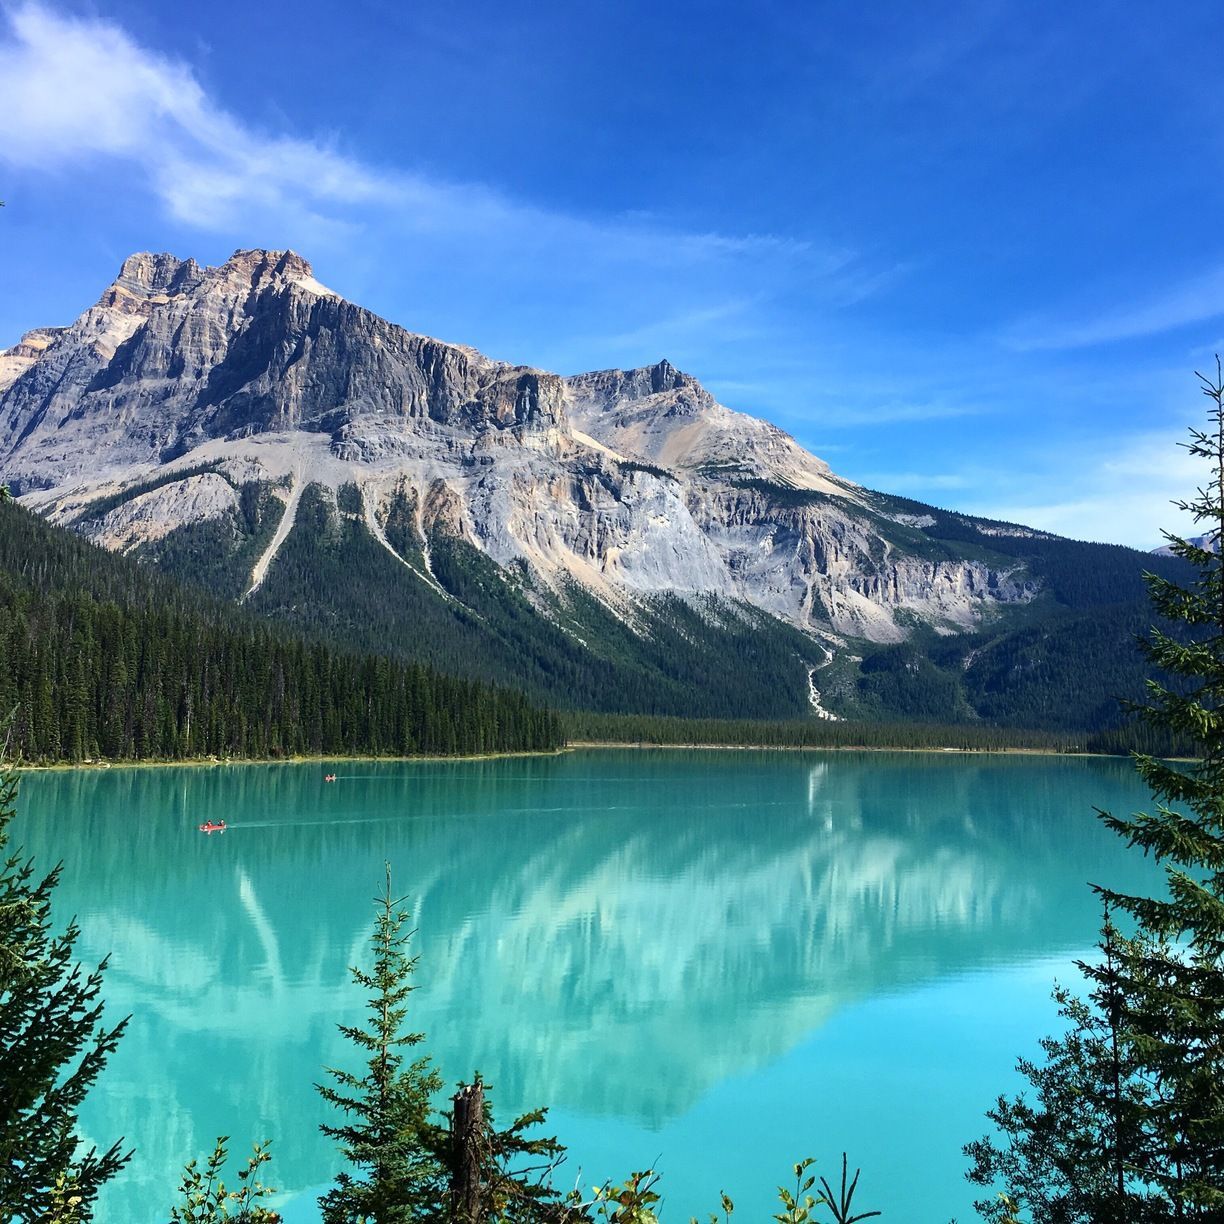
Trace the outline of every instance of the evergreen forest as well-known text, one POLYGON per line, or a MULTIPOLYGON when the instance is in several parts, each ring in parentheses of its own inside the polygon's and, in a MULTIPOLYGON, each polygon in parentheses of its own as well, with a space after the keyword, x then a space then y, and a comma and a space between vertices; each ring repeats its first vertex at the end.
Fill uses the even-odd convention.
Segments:
POLYGON ((560 720, 514 691, 448 677, 420 664, 330 646, 160 576, 129 560, 105 552, 9 503, 0 505, 0 711, 12 714, 10 750, 30 762, 280 757, 325 754, 412 755, 553 750, 564 743, 560 720))

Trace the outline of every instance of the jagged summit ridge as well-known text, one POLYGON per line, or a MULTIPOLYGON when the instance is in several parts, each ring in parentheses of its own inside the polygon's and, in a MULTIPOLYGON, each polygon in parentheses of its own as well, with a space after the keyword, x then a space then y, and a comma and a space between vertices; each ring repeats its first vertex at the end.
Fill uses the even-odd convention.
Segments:
POLYGON ((309 262, 292 250, 274 251, 255 249, 238 249, 222 264, 215 267, 202 267, 192 258, 182 259, 170 253, 138 252, 126 258, 108 293, 120 290, 147 295, 169 295, 189 291, 206 278, 244 282, 254 289, 265 280, 282 279, 301 284, 314 282, 313 269, 309 262))
MULTIPOLYGON (((0 356, 0 476, 28 503, 58 521, 79 521, 96 540, 128 550, 196 523, 234 515, 243 488, 255 482, 273 488, 285 509, 277 540, 287 539, 304 488, 359 489, 364 519, 392 561, 398 554, 383 529, 392 504, 413 505, 414 529, 427 553, 430 532, 445 529, 502 565, 516 564, 547 588, 575 582, 632 620, 632 600, 659 593, 711 596, 753 605, 806 630, 900 639, 916 619, 950 630, 971 625, 998 603, 1031 598, 1031 583, 983 562, 912 555, 892 541, 866 493, 773 425, 723 406, 693 377, 664 360, 638 368, 564 376, 506 362, 398 326, 324 288, 305 259, 291 251, 240 250, 215 268, 163 253, 132 254, 97 302, 68 327, 31 332, 0 356)), ((259 560, 266 575, 276 552, 259 560)))

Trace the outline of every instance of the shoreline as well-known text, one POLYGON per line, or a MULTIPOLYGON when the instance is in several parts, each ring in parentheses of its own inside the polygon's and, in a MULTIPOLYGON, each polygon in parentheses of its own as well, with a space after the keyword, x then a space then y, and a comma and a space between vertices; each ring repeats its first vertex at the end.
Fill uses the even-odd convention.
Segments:
POLYGON ((80 762, 57 762, 49 764, 13 764, 8 767, 19 773, 86 770, 183 768, 207 769, 250 766, 301 765, 348 762, 376 763, 443 762, 465 763, 475 761, 558 756, 570 750, 568 746, 560 749, 453 755, 424 754, 402 755, 347 754, 252 758, 192 758, 161 760, 92 760, 80 762))
POLYGON ((171 760, 98 760, 44 764, 14 764, 9 767, 18 773, 87 770, 183 768, 208 769, 251 766, 300 765, 349 762, 398 764, 418 762, 463 764, 478 761, 554 757, 581 750, 683 751, 821 753, 891 753, 986 756, 1050 756, 1054 757, 1129 760, 1125 755, 1022 747, 979 748, 939 746, 827 745, 799 745, 728 743, 664 743, 643 741, 574 741, 560 749, 457 755, 384 755, 362 754, 311 755, 269 758, 191 758, 171 760))
POLYGON ((1056 749, 1018 747, 982 748, 931 746, 837 745, 795 745, 728 743, 661 743, 643 740, 630 742, 606 741, 576 741, 568 745, 568 750, 581 749, 686 750, 788 752, 834 752, 958 754, 979 756, 1024 755, 1126 760, 1130 758, 1116 754, 1098 753, 1083 751, 1061 751, 1056 749))

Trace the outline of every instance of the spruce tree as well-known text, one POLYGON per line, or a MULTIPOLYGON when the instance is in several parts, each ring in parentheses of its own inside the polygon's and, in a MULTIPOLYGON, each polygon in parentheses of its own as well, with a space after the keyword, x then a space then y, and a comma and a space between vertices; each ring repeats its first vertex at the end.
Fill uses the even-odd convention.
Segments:
POLYGON ((325 1224, 396 1224, 441 1218, 447 1198, 449 1180, 442 1156, 446 1135, 431 1119, 431 1098, 443 1084, 427 1056, 406 1063, 405 1052, 423 1041, 423 1034, 406 1029, 407 1003, 416 959, 408 955, 408 912, 392 894, 389 866, 384 891, 376 900, 377 912, 371 943, 373 964, 369 972, 354 966, 350 971, 354 982, 368 994, 366 1027, 337 1026, 365 1060, 364 1073, 328 1068, 334 1083, 316 1086, 324 1100, 345 1115, 341 1123, 321 1125, 323 1133, 337 1140, 345 1157, 357 1172, 341 1171, 334 1186, 319 1199, 325 1224))
POLYGON ((1029 1082, 1032 1096, 1000 1097, 987 1116, 1000 1133, 965 1145, 973 1164, 967 1178, 978 1187, 1006 1189, 974 1204, 983 1219, 1006 1224, 1021 1205, 1035 1224, 1122 1224, 1166 1217, 1153 1204, 1160 1197, 1133 1174, 1149 1157, 1147 1124, 1151 1119, 1154 1094, 1138 1051, 1127 1035, 1128 991, 1125 964, 1140 949, 1120 935, 1107 914, 1099 946, 1101 959, 1078 965, 1094 987, 1084 1000, 1060 986, 1053 994, 1067 1031, 1041 1041, 1044 1061, 1021 1059, 1017 1067, 1029 1082))
POLYGON ((1155 799, 1154 811, 1123 817, 1101 813, 1108 826, 1165 867, 1167 893, 1159 897, 1135 896, 1097 887, 1107 906, 1122 911, 1135 925, 1133 937, 1123 939, 1107 919, 1099 962, 1081 965, 1093 989, 1086 1003, 1058 995, 1070 1029, 1063 1037, 1045 1041, 1045 1065, 1020 1063, 1036 1094, 1036 1103, 1001 1098, 991 1115, 1006 1142, 987 1137, 965 1149, 974 1161, 970 1180, 1006 1189, 1006 1200, 984 1201, 978 1208, 987 1218, 1004 1218, 1004 1201, 1028 1210, 1035 1224, 1224 1220, 1224 559, 1224 377, 1218 360, 1215 379, 1200 378, 1211 404, 1209 431, 1192 431, 1188 451, 1211 465, 1209 479, 1192 500, 1178 505, 1207 527, 1207 547, 1170 535, 1171 548, 1197 575, 1188 583, 1148 576, 1153 607, 1168 627, 1154 628, 1142 647, 1149 660, 1170 676, 1170 682, 1149 681, 1150 702, 1138 711, 1150 726, 1195 747, 1191 765, 1135 753, 1136 768, 1155 799))
POLYGON ((1137 1175, 1150 1178, 1186 1218, 1224 1218, 1224 562, 1219 547, 1224 534, 1224 375, 1218 361, 1214 380, 1199 376, 1211 405, 1208 431, 1193 431, 1188 451, 1210 464, 1210 478, 1191 501, 1179 504, 1206 528, 1206 547, 1170 535, 1171 549, 1198 573, 1188 585, 1152 576, 1148 586, 1156 613, 1184 631, 1154 630, 1143 646, 1149 659, 1176 680, 1172 685, 1150 682, 1151 701, 1141 712, 1145 720, 1195 744, 1197 758, 1190 769, 1149 755, 1136 755, 1136 767, 1157 803, 1154 811, 1126 817, 1104 815, 1109 827, 1164 866, 1168 888, 1165 897, 1132 896, 1102 889, 1108 901, 1132 916, 1147 939, 1130 959, 1137 1005, 1131 1009, 1132 1039, 1157 1090, 1150 1126, 1152 1150, 1137 1175))
POLYGON ((78 1110, 124 1030, 126 1020, 109 1029, 102 1024, 102 1004, 99 997, 105 962, 89 973, 73 960, 79 930, 74 921, 60 934, 52 932, 51 899, 60 874, 58 865, 42 878, 20 851, 7 851, 9 825, 15 813, 17 777, 9 770, 0 775, 0 916, 0 1219, 75 1224, 90 1219, 97 1192, 129 1159, 118 1141, 103 1152, 82 1146, 77 1130, 78 1110))

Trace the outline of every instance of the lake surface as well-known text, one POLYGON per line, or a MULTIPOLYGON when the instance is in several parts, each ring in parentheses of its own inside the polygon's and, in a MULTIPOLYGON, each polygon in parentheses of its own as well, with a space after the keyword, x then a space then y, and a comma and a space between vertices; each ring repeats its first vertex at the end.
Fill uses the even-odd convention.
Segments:
POLYGON ((657 1163, 663 1172, 664 1218, 681 1223, 716 1208, 720 1188, 732 1194, 741 1220, 765 1218, 792 1162, 809 1154, 830 1174, 845 1148, 863 1169, 860 1203, 903 1223, 974 1219, 960 1145, 984 1132, 983 1110, 1018 1082, 1011 1067, 1056 1025, 1048 988, 1092 947, 1100 915, 1087 881, 1149 889, 1154 869, 1097 824, 1093 808, 1140 809, 1147 799, 1126 761, 916 754, 595 751, 498 761, 137 769, 30 774, 23 779, 14 839, 46 863, 64 859, 57 915, 79 915, 83 959, 112 955, 104 986, 113 1014, 134 1019, 88 1105, 85 1124, 100 1144, 124 1134, 138 1155, 102 1200, 105 1223, 166 1220, 182 1164, 228 1133, 238 1154, 254 1139, 272 1139, 271 1174, 288 1221, 317 1220, 313 1200, 338 1168, 333 1146, 315 1128, 327 1116, 313 1089, 324 1065, 353 1064, 334 1025, 359 1020, 361 1003, 345 967, 362 959, 385 860, 413 905, 420 961, 412 1016, 449 1085, 479 1069, 493 1086, 498 1115, 549 1104, 549 1128, 571 1147, 561 1179, 586 1185, 657 1163), (231 823, 225 835, 202 836, 195 826, 210 818, 231 823))

